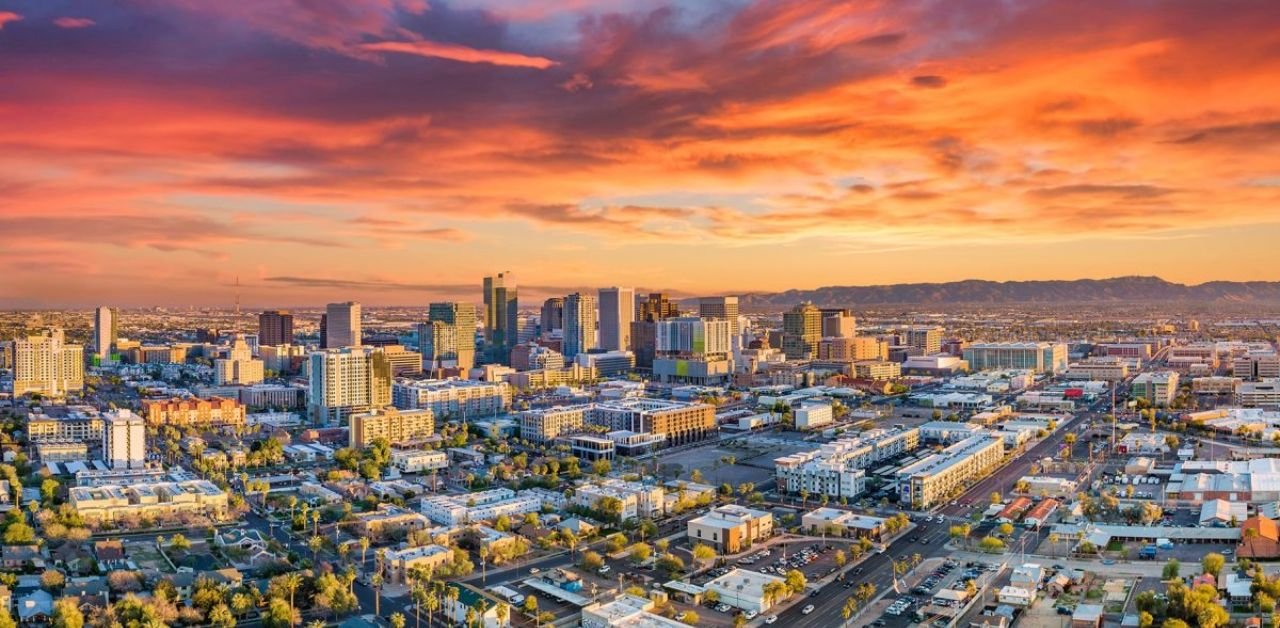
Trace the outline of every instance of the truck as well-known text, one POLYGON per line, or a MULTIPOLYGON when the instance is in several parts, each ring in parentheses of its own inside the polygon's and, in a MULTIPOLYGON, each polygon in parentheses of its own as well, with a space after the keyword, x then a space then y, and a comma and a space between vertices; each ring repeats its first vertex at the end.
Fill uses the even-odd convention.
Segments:
POLYGON ((1157 545, 1147 545, 1140 549, 1138 553, 1138 559, 1153 560, 1157 557, 1157 545))

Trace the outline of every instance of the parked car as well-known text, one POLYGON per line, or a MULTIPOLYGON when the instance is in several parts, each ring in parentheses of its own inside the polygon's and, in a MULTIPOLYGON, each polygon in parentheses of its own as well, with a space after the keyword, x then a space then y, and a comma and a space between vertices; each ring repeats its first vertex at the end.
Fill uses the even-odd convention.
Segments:
POLYGON ((802 614, 807 615, 812 613, 815 609, 814 605, 810 604, 805 606, 802 610, 802 614))

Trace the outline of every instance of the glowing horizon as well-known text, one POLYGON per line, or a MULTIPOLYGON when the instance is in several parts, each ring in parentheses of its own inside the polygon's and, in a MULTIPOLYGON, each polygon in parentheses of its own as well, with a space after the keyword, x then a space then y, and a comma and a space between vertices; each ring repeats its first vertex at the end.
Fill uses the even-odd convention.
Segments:
POLYGON ((0 1, 0 146, 0 307, 226 304, 239 276, 245 303, 294 305, 342 300, 407 305, 446 296, 479 298, 481 277, 508 268, 535 295, 546 289, 624 285, 691 295, 828 286, 1155 275, 1179 283, 1280 279, 1280 13, 1271 2, 1185 3, 1026 1, 916 2, 764 1, 472 0, 262 0, 253 3, 60 1, 32 4, 0 1))

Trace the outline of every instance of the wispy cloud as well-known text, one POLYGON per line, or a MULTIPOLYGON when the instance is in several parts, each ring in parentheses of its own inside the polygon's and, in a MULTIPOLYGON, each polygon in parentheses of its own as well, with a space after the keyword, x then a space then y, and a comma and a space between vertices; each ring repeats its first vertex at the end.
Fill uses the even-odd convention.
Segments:
POLYGON ((471 48, 462 45, 421 40, 415 41, 387 41, 362 44, 360 49, 375 52, 389 52, 443 59, 466 63, 490 64, 500 66, 546 69, 558 64, 554 61, 547 58, 503 51, 471 48))

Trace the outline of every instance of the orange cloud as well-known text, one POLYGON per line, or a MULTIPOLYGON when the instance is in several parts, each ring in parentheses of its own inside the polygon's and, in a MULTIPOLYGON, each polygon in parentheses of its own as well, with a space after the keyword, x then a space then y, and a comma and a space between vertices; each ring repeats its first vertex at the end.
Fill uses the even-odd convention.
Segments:
POLYGON ((419 40, 406 42, 387 41, 363 44, 359 47, 363 50, 378 52, 392 52, 471 63, 489 64, 501 66, 547 69, 558 64, 554 61, 546 58, 502 51, 478 49, 447 43, 419 40))
POLYGON ((22 20, 24 18, 19 14, 8 11, 0 11, 0 31, 4 28, 5 24, 22 20))

